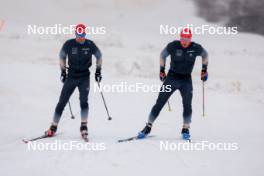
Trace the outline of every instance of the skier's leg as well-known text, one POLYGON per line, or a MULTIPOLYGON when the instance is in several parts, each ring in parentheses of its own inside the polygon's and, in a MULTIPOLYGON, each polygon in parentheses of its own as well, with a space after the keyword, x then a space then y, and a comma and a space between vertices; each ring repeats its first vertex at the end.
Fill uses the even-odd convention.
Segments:
POLYGON ((189 130, 192 116, 192 99, 193 93, 192 80, 190 79, 186 80, 183 80, 182 84, 181 85, 180 90, 179 88, 182 97, 183 109, 183 127, 181 132, 182 136, 183 139, 188 140, 190 139, 190 134, 189 130))
POLYGON ((192 103, 193 91, 192 80, 190 79, 183 81, 179 90, 182 97, 183 111, 183 119, 184 127, 188 128, 190 123, 191 123, 192 113, 192 103))
POLYGON ((60 96, 59 101, 55 109, 55 112, 53 118, 53 125, 57 125, 59 121, 63 111, 66 105, 76 86, 76 80, 69 78, 67 78, 63 86, 60 96))
MULTIPOLYGON (((178 88, 178 84, 177 81, 170 77, 167 77, 162 86, 170 86, 170 90, 169 91, 160 91, 160 92, 155 105, 153 106, 148 119, 148 122, 142 131, 139 132, 137 137, 140 138, 144 138, 151 132, 152 124, 155 121, 161 110, 167 101, 174 91, 178 88)), ((160 89, 162 90, 162 88, 160 89)))
POLYGON ((169 77, 166 77, 168 78, 164 81, 163 86, 167 86, 170 85, 171 89, 170 91, 161 91, 159 94, 155 104, 152 108, 152 109, 149 115, 148 123, 151 124, 155 121, 164 105, 165 105, 169 98, 177 88, 177 80, 175 80, 169 77))
POLYGON ((87 123, 89 107, 88 102, 88 97, 90 86, 90 80, 88 76, 88 78, 84 77, 86 78, 82 78, 79 83, 78 86, 79 91, 80 95, 79 97, 80 101, 81 113, 81 121, 85 123, 85 122, 87 123))

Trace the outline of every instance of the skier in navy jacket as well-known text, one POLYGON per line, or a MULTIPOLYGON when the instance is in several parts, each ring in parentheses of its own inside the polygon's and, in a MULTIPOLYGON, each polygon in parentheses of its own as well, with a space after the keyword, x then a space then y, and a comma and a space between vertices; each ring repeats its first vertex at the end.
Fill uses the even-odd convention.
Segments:
POLYGON ((197 55, 202 57, 202 63, 201 80, 206 81, 208 77, 207 69, 208 61, 208 55, 206 50, 199 44, 191 41, 192 35, 190 28, 184 28, 181 32, 180 36, 180 40, 176 40, 170 43, 165 47, 161 53, 160 58, 160 80, 164 81, 163 86, 171 85, 171 91, 167 92, 161 91, 158 96, 156 103, 151 110, 149 116, 148 121, 144 129, 138 134, 138 138, 143 138, 150 133, 153 122, 155 121, 163 107, 175 90, 179 90, 182 98, 183 110, 183 121, 182 136, 185 140, 190 138, 190 134, 189 130, 192 116, 192 103, 193 89, 192 82, 191 73, 193 69, 197 55), (170 68, 167 76, 165 73, 165 67, 166 59, 170 55, 171 59, 170 68))
POLYGON ((59 54, 60 58, 61 80, 64 84, 60 96, 59 101, 56 107, 54 112, 52 124, 46 133, 50 137, 54 135, 57 129, 58 124, 64 109, 76 87, 78 88, 80 95, 81 119, 81 125, 80 130, 82 136, 88 136, 88 130, 87 126, 89 106, 88 103, 88 97, 90 86, 90 73, 89 68, 92 64, 92 55, 96 56, 96 66, 95 81, 100 82, 102 78, 101 72, 102 60, 102 56, 101 52, 98 48, 94 43, 94 42, 85 38, 86 34, 85 30, 86 26, 82 24, 78 24, 75 29, 75 33, 76 37, 65 42, 59 54), (69 66, 66 71, 66 60, 69 66))

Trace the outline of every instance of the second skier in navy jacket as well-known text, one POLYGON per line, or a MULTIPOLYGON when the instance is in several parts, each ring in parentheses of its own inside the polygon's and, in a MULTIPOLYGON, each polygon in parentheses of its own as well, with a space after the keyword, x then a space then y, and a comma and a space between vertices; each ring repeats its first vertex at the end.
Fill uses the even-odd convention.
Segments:
POLYGON ((163 107, 175 90, 179 90, 182 98, 183 110, 183 120, 182 137, 189 140, 190 136, 189 130, 192 117, 192 105, 193 89, 191 75, 195 62, 197 56, 202 56, 202 64, 201 79, 206 82, 208 75, 207 71, 208 59, 208 55, 206 50, 199 44, 191 41, 192 34, 189 28, 184 28, 180 36, 180 40, 176 40, 170 43, 165 47, 161 53, 160 60, 160 77, 161 81, 164 81, 163 86, 170 85, 171 91, 167 92, 161 91, 158 96, 157 100, 154 106, 153 106, 149 115, 148 121, 145 127, 138 135, 139 138, 143 138, 150 133, 153 122, 155 121, 163 107), (170 55, 171 59, 168 75, 165 74, 165 68, 166 58, 170 55))

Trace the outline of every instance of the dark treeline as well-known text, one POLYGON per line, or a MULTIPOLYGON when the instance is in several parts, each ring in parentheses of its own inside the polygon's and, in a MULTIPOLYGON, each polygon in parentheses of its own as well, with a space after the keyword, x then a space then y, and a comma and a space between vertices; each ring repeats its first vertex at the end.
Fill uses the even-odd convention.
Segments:
POLYGON ((250 32, 264 35, 264 0, 194 0, 198 7, 198 14, 205 19, 210 22, 224 22, 228 26, 238 26, 239 32, 250 32))

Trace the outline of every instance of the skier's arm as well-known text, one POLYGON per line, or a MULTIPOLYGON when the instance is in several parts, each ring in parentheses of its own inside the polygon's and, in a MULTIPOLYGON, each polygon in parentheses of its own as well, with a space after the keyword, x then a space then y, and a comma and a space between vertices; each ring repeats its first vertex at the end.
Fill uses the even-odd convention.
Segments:
POLYGON ((60 62, 59 60, 61 72, 61 77, 60 77, 62 82, 64 83, 67 77, 66 70, 66 61, 67 55, 67 51, 66 47, 67 49, 67 43, 66 45, 67 41, 63 46, 61 50, 60 49, 59 58, 60 62))
POLYGON ((169 55, 169 51, 168 53, 167 47, 163 49, 160 55, 160 68, 164 68, 165 70, 166 60, 166 59, 169 55))
POLYGON ((101 69, 102 65, 102 56, 101 52, 97 47, 97 50, 94 54, 94 55, 96 58, 96 69, 101 69))
POLYGON ((163 49, 160 55, 160 80, 163 81, 164 81, 166 77, 165 68, 166 63, 166 59, 169 54, 168 49, 167 51, 167 47, 163 49))
POLYGON ((102 64, 102 54, 100 50, 96 45, 95 43, 91 41, 92 47, 92 52, 96 59, 96 70, 101 70, 102 64))
POLYGON ((61 71, 65 71, 66 69, 66 60, 67 54, 66 49, 66 45, 65 43, 60 51, 59 56, 60 61, 59 64, 60 62, 60 67, 61 71))
POLYGON ((95 80, 99 83, 102 79, 101 71, 102 65, 102 54, 98 47, 94 44, 94 55, 96 58, 96 65, 95 80))
POLYGON ((204 49, 203 48, 201 53, 202 61, 202 69, 207 70, 208 62, 208 52, 204 49))
POLYGON ((66 70, 66 58, 64 59, 65 58, 60 58, 60 63, 59 61, 60 67, 61 70, 66 70))
POLYGON ((203 81, 207 81, 208 77, 207 67, 208 65, 208 54, 206 50, 202 48, 201 56, 202 58, 202 64, 201 79, 203 81))

